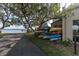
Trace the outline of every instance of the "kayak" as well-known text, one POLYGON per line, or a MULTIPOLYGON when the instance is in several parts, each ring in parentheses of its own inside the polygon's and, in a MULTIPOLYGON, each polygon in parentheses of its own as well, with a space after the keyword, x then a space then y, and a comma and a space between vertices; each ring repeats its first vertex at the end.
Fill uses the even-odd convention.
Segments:
POLYGON ((57 34, 53 34, 49 35, 44 36, 44 38, 47 38, 53 40, 57 40, 61 39, 61 35, 57 34))

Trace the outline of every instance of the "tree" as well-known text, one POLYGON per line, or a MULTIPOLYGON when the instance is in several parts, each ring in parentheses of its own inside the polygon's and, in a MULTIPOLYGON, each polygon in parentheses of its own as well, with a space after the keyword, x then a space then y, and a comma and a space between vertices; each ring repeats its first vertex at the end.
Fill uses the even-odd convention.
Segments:
POLYGON ((7 23, 5 26, 5 23, 10 22, 8 20, 11 14, 9 10, 9 4, 0 4, 1 12, 0 13, 0 17, 3 24, 2 28, 4 28, 4 27, 9 25, 7 23))
POLYGON ((65 9, 66 10, 60 11, 60 4, 58 3, 48 4, 50 3, 42 3, 44 4, 40 3, 36 4, 37 3, 21 3, 17 4, 19 3, 15 3, 13 4, 2 4, 2 7, 4 11, 5 11, 3 16, 2 17, 3 24, 5 25, 6 22, 7 24, 7 22, 11 24, 20 24, 24 25, 24 27, 28 29, 31 28, 31 29, 34 33, 34 28, 33 30, 32 26, 39 25, 39 29, 40 28, 42 24, 51 19, 61 19, 66 17, 71 11, 70 9, 70 11, 65 9), (5 21, 3 18, 6 13, 7 17, 5 21), (10 17, 11 15, 12 19, 13 20, 9 21, 8 20, 10 17))
POLYGON ((33 32, 34 30, 33 31, 32 26, 30 22, 32 21, 33 23, 36 19, 37 21, 37 17, 40 23, 40 19, 42 23, 43 22, 45 17, 47 17, 47 11, 48 13, 47 6, 46 5, 48 4, 27 4, 21 3, 23 4, 10 4, 10 11, 15 15, 21 19, 24 24, 25 28, 27 28, 26 25, 27 23, 28 25, 32 30, 33 32))

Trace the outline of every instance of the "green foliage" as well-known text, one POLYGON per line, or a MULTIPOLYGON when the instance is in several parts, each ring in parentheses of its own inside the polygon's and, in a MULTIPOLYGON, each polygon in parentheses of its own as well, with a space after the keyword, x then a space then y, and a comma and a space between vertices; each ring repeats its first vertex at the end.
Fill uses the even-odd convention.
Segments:
POLYGON ((3 35, 0 30, 0 38, 4 37, 3 36, 3 35))
POLYGON ((60 41, 60 45, 61 44, 65 46, 71 46, 72 44, 72 40, 68 38, 69 39, 63 40, 65 41, 60 41))
MULTIPOLYGON (((4 24, 4 20, 3 23, 4 25, 5 23, 5 26, 16 24, 17 24, 21 25, 20 24, 24 25, 24 26, 26 29, 28 24, 28 28, 31 28, 32 30, 32 26, 36 26, 36 25, 40 26, 41 25, 45 22, 53 18, 59 19, 66 18, 71 12, 74 8, 72 8, 72 5, 69 9, 65 10, 64 10, 60 12, 60 3, 49 3, 51 4, 47 3, 17 3, 11 4, 13 3, 9 4, 8 3, 4 4, 1 4, 6 8, 1 9, 5 11, 4 14, 6 13, 8 17, 6 18, 8 19, 10 15, 9 15, 10 13, 12 17, 13 17, 11 22, 5 22, 4 24), (16 16, 17 19, 15 19, 16 16)), ((3 13, 0 12, 0 14, 4 16, 3 13)))
POLYGON ((67 9, 63 9, 62 13, 61 11, 61 16, 59 17, 65 18, 70 17, 68 16, 72 15, 73 12, 75 8, 74 5, 70 5, 67 9))
POLYGON ((60 4, 56 3, 54 4, 52 4, 51 9, 52 7, 52 11, 55 15, 56 14, 61 10, 59 10, 60 8, 60 4))

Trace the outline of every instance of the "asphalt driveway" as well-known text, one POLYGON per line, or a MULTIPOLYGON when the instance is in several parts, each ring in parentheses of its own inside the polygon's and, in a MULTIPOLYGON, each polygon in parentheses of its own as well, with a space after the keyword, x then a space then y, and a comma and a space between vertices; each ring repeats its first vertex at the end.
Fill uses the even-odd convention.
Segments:
POLYGON ((0 39, 0 56, 44 56, 46 55, 42 52, 44 51, 42 51, 35 45, 26 37, 25 36, 24 34, 17 34, 15 35, 7 35, 0 39))

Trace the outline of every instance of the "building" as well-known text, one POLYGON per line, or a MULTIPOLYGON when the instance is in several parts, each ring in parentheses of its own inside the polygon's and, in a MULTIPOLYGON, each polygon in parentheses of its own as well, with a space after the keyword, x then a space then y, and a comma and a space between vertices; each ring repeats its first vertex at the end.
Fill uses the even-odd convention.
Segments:
MULTIPOLYGON (((73 12, 71 13, 73 14, 68 17, 66 18, 68 19, 63 19, 62 24, 62 30, 63 28, 62 32, 63 36, 62 35, 63 39, 63 40, 68 39, 74 40, 73 39, 74 37, 73 36, 74 34, 73 33, 74 31, 72 27, 74 26, 72 25, 76 25, 79 26, 79 4, 74 4, 75 8, 73 12)), ((79 29, 76 34, 79 35, 79 29)))

